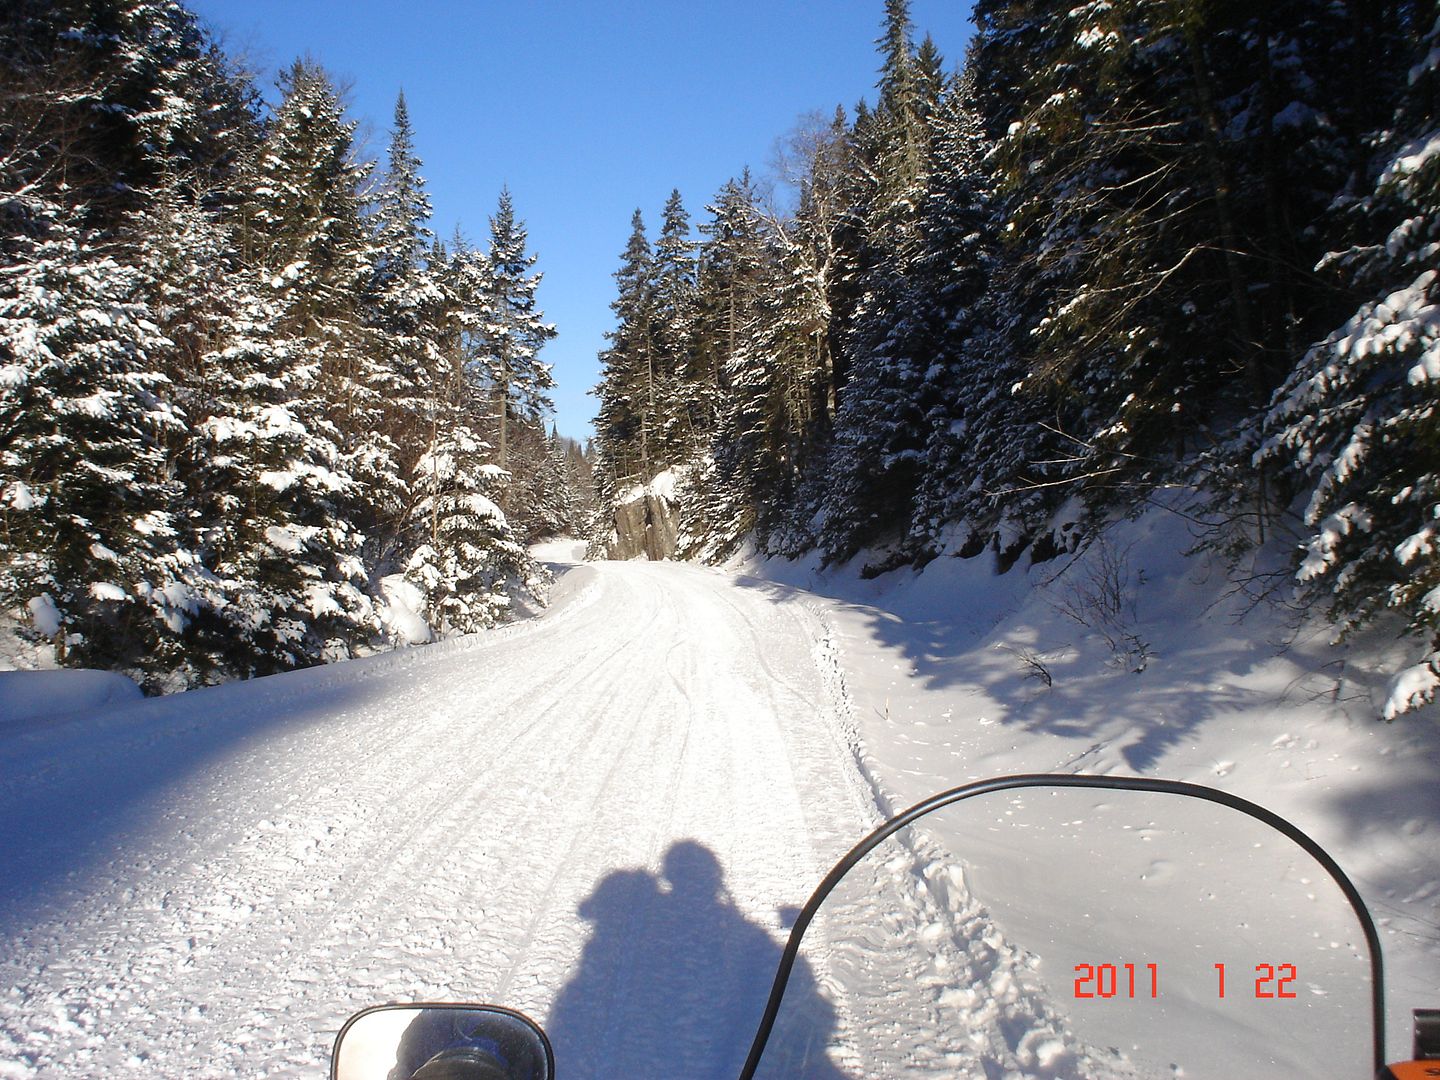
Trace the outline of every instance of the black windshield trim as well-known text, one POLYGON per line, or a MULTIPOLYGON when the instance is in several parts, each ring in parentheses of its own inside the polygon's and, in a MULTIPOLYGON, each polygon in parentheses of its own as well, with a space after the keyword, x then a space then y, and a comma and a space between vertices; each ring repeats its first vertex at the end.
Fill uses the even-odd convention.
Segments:
POLYGON ((1167 779, 1083 774, 1016 774, 966 784, 929 797, 881 824, 839 861, 820 884, 797 916, 778 967, 767 1005, 739 1080, 752 1080, 780 1010, 782 999, 806 929, 828 895, 848 871, 884 840, 928 813, 979 795, 1025 788, 1084 788, 1144 792, 1177 795, 1217 803, 1261 821, 1291 839, 1322 865, 1344 894, 1361 925, 1370 952, 1372 1014, 1372 1051, 1376 1073, 1385 1065, 1383 969, 1380 938, 1361 895, 1333 858, 1314 840, 1290 822, 1266 808, 1235 795, 1201 785, 1167 779))

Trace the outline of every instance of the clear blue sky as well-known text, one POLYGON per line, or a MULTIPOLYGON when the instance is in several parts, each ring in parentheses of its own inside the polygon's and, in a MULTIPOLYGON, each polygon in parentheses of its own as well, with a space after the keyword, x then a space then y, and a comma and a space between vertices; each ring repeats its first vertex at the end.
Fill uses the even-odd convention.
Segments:
MULTIPOLYGON (((544 275, 540 304, 560 335, 543 353, 557 377, 556 415, 561 432, 581 439, 590 435, 603 334, 612 327, 613 275, 638 206, 654 240, 664 200, 678 186, 694 222, 723 183, 747 165, 764 174, 775 142, 805 113, 873 99, 884 0, 204 0, 186 0, 233 52, 247 54, 269 99, 275 99, 273 72, 306 53, 351 87, 349 103, 369 155, 383 159, 397 91, 404 90, 435 213, 432 229, 447 238, 458 223, 472 240, 483 241, 502 186, 508 183, 544 275)), ((931 32, 950 69, 960 63, 971 31, 967 0, 911 0, 917 39, 931 32)))

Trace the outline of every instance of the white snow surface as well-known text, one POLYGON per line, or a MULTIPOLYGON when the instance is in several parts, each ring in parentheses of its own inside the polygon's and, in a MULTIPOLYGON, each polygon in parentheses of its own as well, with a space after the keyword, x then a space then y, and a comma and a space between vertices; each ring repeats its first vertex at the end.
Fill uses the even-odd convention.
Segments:
POLYGON ((143 697, 140 687, 124 675, 112 672, 89 670, 0 670, 0 731, 6 724, 56 719, 71 715, 85 715, 139 701, 143 697))
MULTIPOLYGON (((96 707, 42 724, 0 724, 0 1078, 322 1076, 343 1019, 366 1004, 462 999, 511 1005, 546 1023, 562 1077, 733 1077, 743 1060, 793 913, 836 858, 886 814, 940 789, 995 774, 1050 771, 1166 776, 1216 785, 1281 812, 1328 847, 1355 881, 1378 921, 1386 955, 1391 1057, 1408 1048, 1410 1008, 1440 1005, 1440 808, 1435 708, 1381 725, 1376 704, 1406 655, 1381 643, 1337 653, 1317 635, 1290 637, 1275 612, 1222 601, 1167 524, 1148 520, 1120 538, 1135 595, 1098 630, 1066 617, 1089 564, 992 575, 984 560, 945 560, 873 582, 799 563, 714 568, 639 562, 578 565, 584 544, 553 542, 535 553, 560 574, 544 614, 487 633, 242 684, 96 707)), ((1222 807, 1110 792, 1029 792, 970 801, 879 849, 844 881, 811 929, 766 1066, 772 1077, 1359 1077, 1368 1065, 1367 989, 1356 926, 1318 866, 1222 807), (1077 965, 1093 964, 1110 997, 1077 999, 1077 965), (1295 1000, 1256 998, 1288 975, 1295 1000)))

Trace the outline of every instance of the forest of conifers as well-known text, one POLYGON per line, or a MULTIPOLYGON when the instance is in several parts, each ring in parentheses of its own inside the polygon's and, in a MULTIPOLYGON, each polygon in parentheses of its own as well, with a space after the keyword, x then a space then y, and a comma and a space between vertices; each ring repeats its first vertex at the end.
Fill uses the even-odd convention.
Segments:
POLYGON ((1420 636, 1404 706, 1430 700, 1440 682, 1440 425, 1435 413, 1439 373, 1440 27, 1435 0, 977 0, 972 48, 956 66, 913 31, 906 0, 884 2, 877 100, 802 123, 784 140, 777 167, 794 200, 770 198, 746 171, 718 193, 694 228, 677 192, 651 245, 639 211, 622 261, 596 416, 594 513, 585 455, 544 427, 551 377, 538 352, 554 332, 535 306, 535 260, 509 194, 501 192, 485 243, 435 236, 403 98, 383 163, 361 163, 337 88, 316 64, 296 62, 273 109, 184 7, 169 0, 12 0, 0 19, 0 610, 65 664, 123 669, 157 690, 293 668, 391 643, 477 629, 502 619, 539 574, 525 541, 585 527, 602 543, 617 500, 665 471, 678 479, 683 555, 717 559, 752 541, 761 553, 862 559, 870 572, 989 552, 1000 568, 1069 551, 1157 501, 1193 519, 1198 545, 1230 560, 1279 545, 1297 553, 1288 574, 1345 629, 1382 616, 1420 636))
POLYGON ((1397 699, 1401 710, 1431 698, 1440 682, 1440 420, 1436 414, 1440 359, 1440 125, 1440 24, 1435 3, 1382 0, 976 0, 976 35, 962 66, 950 73, 928 37, 916 46, 906 0, 885 0, 878 102, 801 125, 782 143, 781 168, 799 193, 793 210, 779 211, 745 172, 714 197, 694 245, 679 194, 672 196, 652 248, 639 211, 617 276, 617 327, 604 358, 595 478, 603 509, 667 468, 678 472, 682 554, 721 557, 749 538, 763 554, 819 552, 830 562, 863 554, 867 573, 991 551, 1000 568, 1076 549, 1112 522, 1158 503, 1193 519, 1197 546, 1234 561, 1278 543, 1297 553, 1284 576, 1347 629, 1383 615, 1422 639, 1397 699))
POLYGON ((576 446, 543 429, 551 377, 537 351, 555 333, 536 308, 534 258, 508 192, 502 192, 483 248, 458 237, 440 243, 425 229, 430 211, 403 97, 397 102, 387 159, 376 168, 359 160, 337 87, 316 63, 299 61, 282 74, 280 104, 267 110, 256 88, 181 5, 165 0, 16 0, 0 13, 0 605, 64 664, 125 670, 155 690, 265 673, 495 624, 541 573, 523 545, 535 537, 574 530, 587 513, 588 466, 576 446))

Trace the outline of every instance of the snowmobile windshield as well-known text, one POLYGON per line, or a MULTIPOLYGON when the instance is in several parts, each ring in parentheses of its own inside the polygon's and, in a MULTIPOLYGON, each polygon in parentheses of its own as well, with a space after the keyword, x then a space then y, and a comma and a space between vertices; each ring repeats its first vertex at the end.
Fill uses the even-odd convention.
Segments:
POLYGON ((800 985, 787 985, 756 1075, 763 1077, 857 1078, 926 1076, 1293 1080, 1296 1076, 1345 1080, 1374 1075, 1371 926, 1317 858, 1292 837, 1229 806, 1160 791, 1021 786, 983 792, 924 814, 859 858, 818 906, 794 957, 800 985))

